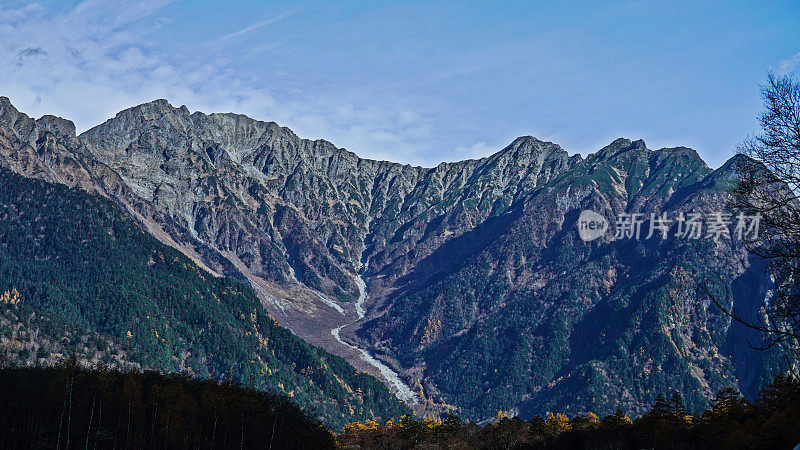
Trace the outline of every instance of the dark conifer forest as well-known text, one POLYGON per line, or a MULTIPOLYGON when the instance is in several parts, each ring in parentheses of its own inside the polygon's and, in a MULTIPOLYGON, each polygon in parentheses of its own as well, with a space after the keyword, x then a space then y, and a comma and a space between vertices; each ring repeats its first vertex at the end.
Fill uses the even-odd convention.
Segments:
POLYGON ((199 448, 231 449, 236 448, 298 448, 334 448, 333 436, 316 418, 303 411, 285 395, 272 394, 238 385, 228 378, 218 382, 196 379, 184 374, 167 375, 152 371, 136 371, 88 370, 80 368, 74 359, 57 367, 45 368, 5 368, 0 371, 0 448, 82 448, 86 449, 199 448))
POLYGON ((81 368, 74 357, 54 367, 8 367, 0 369, 0 448, 244 448, 453 449, 565 449, 604 448, 627 449, 650 448, 693 449, 791 449, 800 438, 800 381, 790 377, 779 377, 762 389, 756 402, 750 402, 731 389, 719 392, 713 406, 700 414, 687 410, 680 394, 659 395, 647 413, 633 420, 620 411, 602 418, 592 414, 569 417, 559 412, 526 420, 499 411, 495 419, 484 425, 464 421, 453 413, 440 420, 420 419, 410 414, 381 423, 370 420, 351 423, 341 429, 329 429, 285 395, 268 393, 241 385, 226 374, 221 381, 199 379, 183 374, 165 374, 153 371, 94 369, 81 368))

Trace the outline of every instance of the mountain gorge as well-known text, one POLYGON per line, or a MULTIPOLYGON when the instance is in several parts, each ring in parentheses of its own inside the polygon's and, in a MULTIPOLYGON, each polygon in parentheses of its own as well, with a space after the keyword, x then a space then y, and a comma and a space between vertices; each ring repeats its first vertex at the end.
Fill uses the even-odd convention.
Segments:
POLYGON ((769 279, 737 239, 614 239, 609 234, 594 242, 580 241, 575 224, 582 209, 596 210, 610 222, 623 213, 713 213, 724 209, 728 189, 737 169, 736 157, 715 171, 706 166, 694 150, 683 148, 649 150, 643 142, 619 139, 586 158, 569 154, 558 145, 523 136, 492 156, 424 168, 361 158, 326 141, 300 139, 289 129, 236 114, 203 114, 159 100, 130 108, 78 136, 70 121, 47 115, 35 121, 16 110, 6 97, 0 98, 0 166, 22 176, 92 194, 111 203, 161 243, 178 250, 215 279, 224 275, 248 283, 270 317, 308 342, 346 359, 356 368, 384 379, 395 394, 418 410, 439 411, 454 409, 467 418, 483 420, 504 409, 525 416, 551 411, 610 413, 617 408, 638 414, 659 393, 674 389, 683 393, 690 408, 703 408, 716 391, 733 385, 750 396, 782 366, 778 353, 752 351, 747 344, 759 337, 734 324, 703 295, 701 285, 718 295, 719 301, 751 314, 769 289, 769 279))

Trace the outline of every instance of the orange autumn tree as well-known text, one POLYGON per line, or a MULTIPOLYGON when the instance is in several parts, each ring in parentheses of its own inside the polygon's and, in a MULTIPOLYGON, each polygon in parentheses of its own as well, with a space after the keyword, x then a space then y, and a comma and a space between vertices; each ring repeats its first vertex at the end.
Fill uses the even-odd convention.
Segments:
POLYGON ((379 428, 380 424, 368 418, 364 423, 359 422, 355 422, 348 424, 344 426, 344 432, 347 434, 357 434, 364 431, 371 430, 375 430, 379 428))
POLYGON ((15 287, 9 291, 7 291, 0 296, 0 303, 15 305, 19 304, 22 300, 22 297, 15 287))
POLYGON ((561 413, 553 414, 549 413, 546 419, 545 424, 550 431, 555 435, 557 435, 570 430, 572 426, 569 419, 565 414, 561 413))

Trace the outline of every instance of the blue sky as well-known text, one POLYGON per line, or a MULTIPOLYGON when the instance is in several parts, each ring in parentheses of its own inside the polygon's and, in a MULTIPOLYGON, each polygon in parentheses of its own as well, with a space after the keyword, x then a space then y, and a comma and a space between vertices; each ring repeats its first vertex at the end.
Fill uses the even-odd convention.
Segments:
POLYGON ((0 2, 0 95, 8 96, 19 109, 34 116, 50 113, 73 119, 80 132, 108 118, 120 109, 160 97, 205 112, 233 111, 286 125, 303 137, 327 139, 362 156, 425 165, 492 154, 522 134, 558 143, 571 153, 590 154, 618 137, 643 138, 651 148, 683 145, 695 148, 714 167, 733 155, 736 143, 757 130, 756 116, 760 109, 758 86, 767 70, 785 74, 800 67, 800 2, 405 2, 107 1, 92 0, 81 2, 0 2))

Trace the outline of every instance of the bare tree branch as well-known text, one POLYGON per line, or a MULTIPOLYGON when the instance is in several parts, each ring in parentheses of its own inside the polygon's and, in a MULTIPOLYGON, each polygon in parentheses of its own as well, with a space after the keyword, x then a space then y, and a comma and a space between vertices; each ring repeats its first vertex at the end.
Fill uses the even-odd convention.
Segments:
POLYGON ((790 76, 776 76, 770 72, 761 90, 765 110, 758 117, 763 132, 742 142, 738 147, 738 157, 734 167, 737 177, 729 207, 738 213, 761 218, 758 238, 744 241, 747 250, 765 261, 774 286, 760 306, 758 318, 754 320, 743 317, 733 306, 727 307, 703 283, 700 290, 731 319, 749 328, 763 333, 765 340, 764 348, 780 345, 796 355, 800 355, 800 272, 800 83, 790 76))

